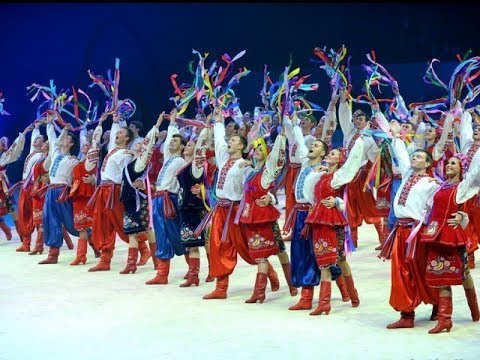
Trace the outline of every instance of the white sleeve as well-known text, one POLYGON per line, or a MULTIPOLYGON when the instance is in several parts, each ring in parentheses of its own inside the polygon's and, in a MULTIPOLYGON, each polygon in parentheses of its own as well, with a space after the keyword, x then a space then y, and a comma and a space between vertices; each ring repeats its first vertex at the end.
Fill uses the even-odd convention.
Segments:
POLYGON ((85 166, 86 171, 90 171, 94 169, 94 168, 97 164, 99 159, 99 143, 100 145, 103 130, 101 125, 98 125, 95 129, 95 130, 92 137, 92 143, 86 157, 84 166, 85 166))
POLYGON ((329 145, 331 145, 332 141, 332 138, 337 126, 337 122, 336 109, 334 109, 330 111, 327 111, 324 124, 323 123, 322 135, 321 139, 329 145))
POLYGON ((480 151, 477 152, 472 159, 469 169, 465 177, 458 186, 456 196, 456 203, 459 204, 465 203, 468 200, 476 195, 480 190, 480 151))
POLYGON ((392 141, 393 156, 397 159, 398 163, 398 168, 400 171, 402 178, 407 174, 411 167, 411 163, 409 155, 405 144, 403 140, 396 138, 395 137, 392 141))
POLYGON ((148 143, 145 150, 143 151, 142 155, 135 160, 134 168, 135 172, 139 173, 143 171, 146 167, 149 162, 151 157, 153 153, 153 149, 155 145, 157 134, 158 136, 158 128, 154 125, 151 130, 147 133, 146 138, 148 139, 148 143))
POLYGON ((265 164, 265 168, 262 173, 261 180, 262 187, 266 190, 275 179, 276 175, 282 168, 285 162, 284 156, 285 158, 286 137, 280 134, 276 138, 275 142, 271 151, 268 155, 265 164))
POLYGON ((47 124, 47 136, 49 143, 49 152, 48 154, 51 159, 53 159, 59 150, 57 135, 55 131, 54 125, 51 122, 47 124))
POLYGON ((23 133, 19 133, 18 137, 16 139, 12 144, 7 151, 3 153, 0 159, 0 165, 3 166, 16 161, 20 156, 23 151, 25 143, 25 136, 23 133))
POLYGON ((437 143, 435 145, 433 151, 432 156, 435 161, 439 160, 443 155, 445 151, 446 146, 446 142, 449 136, 449 134, 453 134, 453 115, 449 112, 446 116, 443 127, 441 136, 437 143))
POLYGON ((355 129, 352 120, 352 112, 348 101, 344 101, 346 102, 340 102, 339 106, 338 115, 340 125, 343 135, 344 140, 343 141, 344 145, 346 145, 346 140, 351 134, 355 129))
POLYGON ((198 179, 202 176, 204 168, 204 164, 206 159, 206 151, 208 147, 207 139, 208 137, 208 128, 204 127, 201 131, 197 140, 195 144, 193 159, 191 168, 193 176, 198 179))
MULTIPOLYGON (((308 161, 308 157, 307 156, 309 151, 305 143, 303 134, 300 128, 296 123, 292 127, 291 121, 288 117, 284 116, 283 120, 285 125, 290 125, 291 127, 293 140, 293 144, 297 144, 297 153, 303 165, 304 162, 308 161)), ((286 126, 286 131, 287 133, 288 129, 286 126)))
POLYGON ((359 170, 362 164, 363 153, 364 149, 364 143, 361 137, 357 138, 353 147, 349 154, 347 159, 343 165, 334 174, 330 184, 332 188, 337 189, 346 184, 352 181, 355 176, 359 170))
POLYGON ((461 153, 466 154, 470 148, 473 143, 473 134, 472 117, 469 111, 464 111, 461 118, 460 129, 460 134, 459 138, 460 142, 460 149, 461 153))
POLYGON ((35 149, 33 145, 35 141, 41 134, 39 129, 38 128, 34 128, 31 135, 30 147, 29 154, 31 154, 35 149))
POLYGON ((218 168, 225 162, 226 162, 229 156, 227 150, 228 145, 225 139, 226 134, 225 132, 225 128, 224 124, 220 122, 216 122, 214 125, 214 134, 215 152, 215 156, 218 168))
POLYGON ((425 138, 426 126, 425 122, 420 122, 417 127, 413 141, 415 145, 416 149, 421 148, 423 149, 425 146, 425 138))
POLYGON ((116 146, 115 142, 116 136, 121 127, 119 123, 113 122, 111 128, 110 132, 109 141, 107 149, 107 153, 111 152, 116 146))

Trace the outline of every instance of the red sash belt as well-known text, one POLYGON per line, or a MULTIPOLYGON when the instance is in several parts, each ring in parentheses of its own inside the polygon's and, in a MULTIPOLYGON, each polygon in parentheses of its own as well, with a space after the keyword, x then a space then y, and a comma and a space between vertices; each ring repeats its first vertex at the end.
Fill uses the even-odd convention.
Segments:
POLYGON ((108 187, 110 191, 107 200, 105 208, 112 209, 113 209, 114 202, 115 188, 120 186, 120 184, 116 184, 115 182, 108 180, 102 180, 91 197, 86 206, 87 209, 90 209, 94 207, 99 193, 100 188, 108 187))
POLYGON ((405 228, 410 228, 413 230, 418 223, 416 220, 409 218, 399 218, 396 222, 395 226, 387 238, 378 257, 384 260, 388 260, 391 258, 391 254, 393 246, 394 239, 398 228, 400 227, 405 228))
POLYGON ((198 237, 200 234, 207 226, 210 222, 217 207, 227 207, 229 208, 222 233, 221 241, 224 242, 226 238, 226 235, 228 231, 228 227, 230 219, 232 215, 234 205, 241 203, 238 201, 233 201, 225 199, 221 199, 219 198, 216 203, 214 207, 207 214, 202 220, 195 230, 194 233, 194 237, 198 237))
POLYGON ((298 211, 308 211, 311 207, 311 205, 307 203, 296 203, 284 225, 283 229, 285 232, 289 232, 293 226, 293 223, 296 218, 298 211))
POLYGON ((177 215, 175 208, 172 201, 170 197, 170 192, 169 192, 165 190, 160 190, 162 191, 156 191, 152 198, 156 198, 161 197, 163 198, 163 210, 165 218, 172 219, 176 217, 177 215))

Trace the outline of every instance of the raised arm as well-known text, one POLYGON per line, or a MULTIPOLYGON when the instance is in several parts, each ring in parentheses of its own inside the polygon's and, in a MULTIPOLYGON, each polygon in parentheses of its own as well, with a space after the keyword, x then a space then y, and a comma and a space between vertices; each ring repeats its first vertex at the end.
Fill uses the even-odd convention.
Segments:
POLYGON ((261 183, 263 188, 266 190, 275 179, 278 173, 282 169, 285 164, 286 159, 286 137, 280 134, 277 137, 271 151, 266 158, 265 167, 261 177, 261 183))
POLYGON ((283 121, 285 128, 286 135, 291 131, 290 135, 293 140, 293 144, 296 144, 297 148, 297 153, 303 165, 303 163, 309 160, 307 156, 309 150, 305 144, 304 137, 300 128, 297 122, 297 119, 295 114, 292 115, 293 123, 288 116, 284 116, 283 121))
POLYGON ((449 137, 453 136, 453 115, 449 112, 448 112, 445 119, 442 131, 442 133, 439 140, 438 141, 435 145, 432 154, 432 156, 435 161, 439 160, 443 155, 445 151, 447 140, 449 137))
POLYGON ((480 152, 477 152, 472 159, 468 172, 458 186, 456 196, 456 200, 457 204, 461 204, 474 197, 480 190, 480 152))
POLYGON ((201 131, 195 145, 194 154, 191 168, 192 174, 197 180, 202 176, 204 169, 204 165, 206 158, 206 152, 208 148, 208 142, 209 128, 205 127, 201 131))
POLYGON ((6 152, 4 152, 0 158, 0 166, 4 166, 8 164, 17 161, 20 156, 24 148, 25 142, 25 134, 23 133, 19 133, 19 134, 15 141, 14 141, 6 152))
POLYGON ((473 143, 473 134, 472 117, 470 111, 463 111, 460 124, 460 137, 459 135, 460 143, 460 149, 461 153, 466 154, 470 148, 473 143))
POLYGON ((225 139, 226 134, 225 129, 223 116, 221 112, 218 108, 215 108, 213 117, 215 122, 214 127, 214 137, 215 151, 215 155, 217 166, 221 166, 225 162, 226 162, 229 156, 227 152, 228 145, 225 139))
POLYGON ((136 159, 135 162, 134 169, 136 173, 140 173, 145 169, 149 162, 152 155, 156 140, 159 130, 159 126, 157 126, 158 122, 147 134, 146 137, 148 141, 146 148, 143 152, 141 156, 136 159))
POLYGON ((343 135, 343 142, 345 146, 348 136, 355 130, 352 120, 352 113, 350 103, 347 98, 347 94, 346 90, 340 90, 340 101, 338 113, 338 119, 343 135))
POLYGON ((325 121, 323 125, 321 141, 322 140, 329 145, 331 145, 332 138, 337 126, 336 106, 337 100, 338 102, 338 97, 334 97, 330 102, 329 106, 325 115, 325 121))
POLYGON ((398 168, 401 174, 402 178, 407 174, 411 167, 411 163, 410 158, 404 141, 399 138, 401 128, 397 121, 392 121, 390 124, 392 132, 394 138, 392 141, 392 157, 396 158, 398 162, 398 168))
POLYGON ((357 138, 354 145, 351 150, 346 161, 334 174, 330 184, 331 184, 332 188, 337 189, 346 184, 352 181, 355 176, 362 165, 362 161, 364 148, 364 142, 361 138, 357 138))
POLYGON ((40 129, 39 131, 40 123, 38 122, 34 124, 34 128, 31 135, 30 146, 29 154, 36 150, 35 149, 33 145, 38 137, 41 136, 40 129))
POLYGON ((87 171, 92 171, 98 163, 99 157, 99 149, 102 138, 103 129, 102 131, 102 125, 107 116, 108 115, 102 115, 96 128, 92 136, 91 146, 86 156, 85 162, 84 166, 87 171))

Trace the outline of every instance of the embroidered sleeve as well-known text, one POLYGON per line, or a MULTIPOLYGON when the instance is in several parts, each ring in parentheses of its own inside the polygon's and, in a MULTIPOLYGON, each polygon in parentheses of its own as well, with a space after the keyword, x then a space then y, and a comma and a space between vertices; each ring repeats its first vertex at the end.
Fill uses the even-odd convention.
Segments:
POLYGON ((195 145, 194 153, 193 158, 191 170, 194 177, 198 179, 202 176, 204 167, 204 163, 206 159, 206 153, 208 146, 207 140, 208 134, 208 128, 203 128, 200 133, 195 145))
POLYGON ((335 109, 334 109, 330 111, 327 111, 324 124, 323 127, 322 135, 322 139, 327 145, 331 146, 332 142, 333 135, 336 129, 337 125, 337 118, 335 109))
POLYGON ((363 153, 364 149, 364 143, 362 139, 358 138, 355 143, 344 164, 335 172, 333 176, 330 184, 332 188, 337 189, 346 184, 352 181, 355 176, 360 168, 362 164, 363 153))
POLYGON ((167 130, 167 135, 164 142, 163 147, 164 161, 166 161, 172 156, 169 150, 169 146, 171 141, 173 137, 173 135, 179 134, 179 130, 177 125, 173 122, 171 122, 167 130))
POLYGON ((93 170, 98 164, 99 158, 99 145, 101 140, 102 132, 102 126, 100 125, 98 126, 97 126, 93 134, 91 147, 88 152, 86 157, 85 164, 85 168, 87 172, 89 172, 93 170))
POLYGON ((140 157, 136 159, 134 167, 135 172, 139 173, 143 171, 146 167, 150 160, 152 156, 155 143, 158 132, 158 128, 155 126, 153 126, 146 136, 148 140, 148 144, 147 144, 146 148, 140 157))
POLYGON ((14 142, 5 153, 1 155, 0 161, 0 165, 3 166, 16 161, 20 156, 24 148, 25 141, 25 137, 23 133, 19 133, 19 135, 14 142))
POLYGON ((282 135, 278 135, 271 151, 268 155, 265 164, 265 168, 263 172, 262 171, 261 182, 262 186, 265 190, 269 187, 283 167, 285 163, 285 159, 286 153, 285 149, 286 147, 286 137, 282 135))

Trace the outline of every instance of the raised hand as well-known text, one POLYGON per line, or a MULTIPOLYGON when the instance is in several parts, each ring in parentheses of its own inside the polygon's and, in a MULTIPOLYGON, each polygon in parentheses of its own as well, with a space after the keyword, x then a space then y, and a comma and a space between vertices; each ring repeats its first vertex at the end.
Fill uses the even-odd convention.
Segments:
POLYGON ((158 116, 157 121, 155 125, 156 128, 157 126, 157 130, 161 125, 162 124, 164 117, 165 119, 165 111, 164 111, 158 116))

